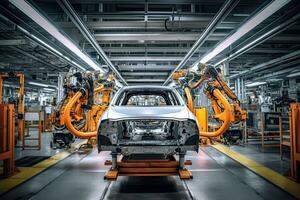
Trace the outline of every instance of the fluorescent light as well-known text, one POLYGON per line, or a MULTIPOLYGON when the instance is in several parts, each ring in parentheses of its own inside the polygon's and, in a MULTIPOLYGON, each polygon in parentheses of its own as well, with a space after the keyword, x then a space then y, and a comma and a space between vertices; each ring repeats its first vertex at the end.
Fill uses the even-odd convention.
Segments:
POLYGON ((17 26, 18 28, 19 29, 31 38, 44 46, 48 49, 55 53, 56 54, 62 57, 73 64, 80 69, 84 71, 86 71, 86 69, 81 66, 77 63, 73 61, 68 57, 63 55, 62 53, 57 50, 40 39, 23 28, 19 26, 17 26))
POLYGON ((174 87, 176 85, 175 82, 172 81, 168 86, 170 87, 174 87))
POLYGON ((297 73, 290 74, 286 76, 290 78, 291 77, 295 77, 300 76, 300 72, 295 72, 297 73))
POLYGON ((198 68, 198 64, 200 63, 196 62, 191 69, 196 71, 198 68))
POLYGON ((96 70, 98 70, 103 71, 101 67, 96 63, 87 55, 80 50, 71 40, 64 35, 51 23, 29 4, 26 1, 22 0, 9 0, 9 1, 24 13, 55 38, 60 42, 66 47, 74 53, 86 63, 91 67, 96 70))
POLYGON ((267 80, 269 81, 267 82, 276 82, 283 81, 283 79, 279 78, 272 78, 267 80))
POLYGON ((42 87, 49 88, 47 87, 52 87, 56 88, 56 86, 46 84, 35 82, 28 82, 28 84, 29 84, 42 87))
POLYGON ((54 89, 46 88, 42 89, 46 91, 54 92, 57 90, 54 89))
POLYGON ((123 88, 123 84, 121 83, 116 79, 115 78, 115 82, 116 86, 121 88, 122 86, 123 88))
MULTIPOLYGON (((292 0, 274 0, 263 9, 258 12, 257 14, 247 21, 241 26, 231 35, 221 42, 211 51, 207 54, 198 62, 196 63, 206 63, 209 61, 228 47, 252 30, 258 25, 273 14, 284 6, 292 0)), ((193 69, 195 66, 194 64, 193 69)))
POLYGON ((268 83, 266 82, 252 82, 254 83, 249 83, 244 86, 248 87, 253 87, 263 85, 268 83))

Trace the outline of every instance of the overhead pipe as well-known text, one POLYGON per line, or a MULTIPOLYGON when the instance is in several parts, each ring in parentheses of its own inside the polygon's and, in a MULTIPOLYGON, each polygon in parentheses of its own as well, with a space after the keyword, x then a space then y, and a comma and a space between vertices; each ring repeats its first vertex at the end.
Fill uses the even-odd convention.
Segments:
POLYGON ((92 45, 97 52, 108 66, 116 75, 123 83, 123 84, 128 85, 126 81, 125 80, 114 66, 105 53, 87 27, 82 21, 72 6, 68 1, 69 0, 57 0, 57 2, 60 6, 70 18, 83 35, 88 42, 92 45))
POLYGON ((53 22, 49 21, 49 19, 45 16, 40 13, 38 9, 37 9, 27 1, 25 0, 7 0, 12 4, 28 17, 31 19, 52 36, 58 41, 66 48, 69 50, 78 57, 91 68, 104 72, 103 70, 98 63, 93 60, 89 55, 79 49, 78 45, 76 44, 60 30, 55 26, 53 22))
MULTIPOLYGON (((298 19, 300 18, 300 14, 298 14, 296 15, 273 28, 262 35, 246 44, 230 55, 224 59, 223 59, 215 64, 214 65, 216 66, 221 64, 225 62, 225 61, 229 61, 234 59, 245 53, 250 50, 278 34, 287 29, 293 25, 297 23, 298 19)), ((258 35, 260 32, 264 32, 264 30, 268 29, 268 25, 267 27, 257 33, 258 35)))
POLYGON ((84 71, 87 70, 81 66, 86 66, 82 64, 83 63, 78 64, 79 62, 74 57, 70 55, 64 50, 56 45, 54 48, 52 43, 50 46, 51 41, 48 40, 50 39, 46 37, 31 27, 19 18, 16 16, 10 11, 5 8, 1 5, 0 6, 0 13, 1 11, 0 18, 3 20, 14 25, 16 30, 20 31, 24 34, 31 40, 35 42, 41 46, 43 48, 55 56, 56 56, 62 59, 66 62, 72 65, 74 65, 80 70, 84 71), (18 24, 22 23, 22 27, 18 24), (8 19, 6 15, 10 16, 9 17, 8 19), (16 19, 14 20, 10 19, 12 18, 16 19), (68 55, 70 57, 68 57, 64 55, 68 55), (2 15, 2 14, 6 14, 4 15, 6 16, 2 15))
POLYGON ((171 73, 163 85, 166 85, 171 79, 174 73, 175 72, 181 69, 193 55, 203 44, 209 36, 215 29, 218 24, 228 15, 237 4, 240 1, 238 0, 227 0, 222 6, 221 8, 211 21, 204 31, 203 31, 198 40, 197 40, 189 51, 174 70, 171 73))
POLYGON ((245 76, 249 74, 253 74, 253 72, 260 70, 262 70, 267 67, 271 67, 271 66, 279 64, 290 60, 300 56, 300 50, 293 52, 289 54, 283 56, 279 58, 274 59, 270 61, 257 65, 247 70, 245 70, 241 72, 238 74, 232 75, 227 78, 232 79, 237 78, 241 76, 245 76))
POLYGON ((53 69, 51 70, 53 71, 57 70, 58 71, 62 71, 64 70, 54 65, 50 64, 50 63, 40 59, 40 58, 37 57, 21 49, 14 46, 10 46, 8 47, 30 58, 37 61, 38 62, 43 64, 53 69))
POLYGON ((296 61, 289 62, 285 64, 281 65, 280 66, 281 70, 275 72, 269 73, 260 77, 254 78, 255 81, 265 79, 263 80, 268 80, 268 78, 276 78, 280 77, 285 76, 288 74, 289 74, 294 71, 298 71, 299 69, 300 60, 294 60, 296 61), (292 66, 294 67, 289 67, 292 66))
POLYGON ((198 59, 197 60, 197 61, 193 63, 193 69, 195 69, 197 65, 197 63, 206 63, 208 62, 215 57, 225 50, 231 45, 236 42, 241 38, 252 30, 272 15, 292 1, 293 0, 274 0, 270 2, 270 3, 260 10, 255 14, 248 20, 239 27, 239 28, 226 38, 220 42, 210 51, 206 54, 198 59))

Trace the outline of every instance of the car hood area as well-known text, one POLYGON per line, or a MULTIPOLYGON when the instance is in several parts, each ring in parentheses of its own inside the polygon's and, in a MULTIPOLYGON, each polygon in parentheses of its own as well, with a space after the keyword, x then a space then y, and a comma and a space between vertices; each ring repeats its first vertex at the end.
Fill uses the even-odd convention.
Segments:
POLYGON ((102 120, 108 119, 111 120, 116 120, 137 119, 173 119, 180 120, 195 119, 194 115, 190 112, 186 106, 176 106, 154 107, 146 107, 126 106, 110 106, 103 115, 102 120))

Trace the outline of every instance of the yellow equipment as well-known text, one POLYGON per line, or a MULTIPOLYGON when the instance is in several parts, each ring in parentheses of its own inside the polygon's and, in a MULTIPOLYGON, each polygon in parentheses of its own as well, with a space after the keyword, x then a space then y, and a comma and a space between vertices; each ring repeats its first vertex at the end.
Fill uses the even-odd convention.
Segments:
POLYGON ((200 136, 209 137, 216 137, 221 135, 226 132, 232 123, 245 122, 247 115, 246 111, 240 107, 240 103, 233 91, 231 90, 214 67, 213 66, 201 64, 198 71, 195 72, 186 70, 182 70, 178 71, 173 74, 173 80, 180 84, 184 91, 187 99, 187 106, 196 116, 200 125, 200 136), (207 112, 204 111, 203 108, 194 108, 193 104, 193 100, 191 92, 192 89, 195 89, 203 85, 204 83, 204 92, 210 101, 214 112, 212 118, 216 120, 220 125, 218 129, 214 131, 210 132, 207 131, 207 112), (233 102, 230 105, 230 99, 233 102))

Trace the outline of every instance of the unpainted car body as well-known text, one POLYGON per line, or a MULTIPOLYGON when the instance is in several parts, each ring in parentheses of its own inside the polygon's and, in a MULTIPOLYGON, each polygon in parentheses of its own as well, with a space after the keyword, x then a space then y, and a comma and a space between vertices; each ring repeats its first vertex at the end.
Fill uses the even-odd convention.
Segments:
POLYGON ((135 154, 158 154, 166 156, 172 155, 176 153, 184 153, 189 150, 192 151, 198 151, 199 137, 198 126, 197 121, 192 112, 188 109, 183 100, 176 90, 172 88, 163 86, 127 86, 120 89, 114 97, 109 107, 103 115, 98 124, 98 151, 110 151, 128 156, 135 154))

